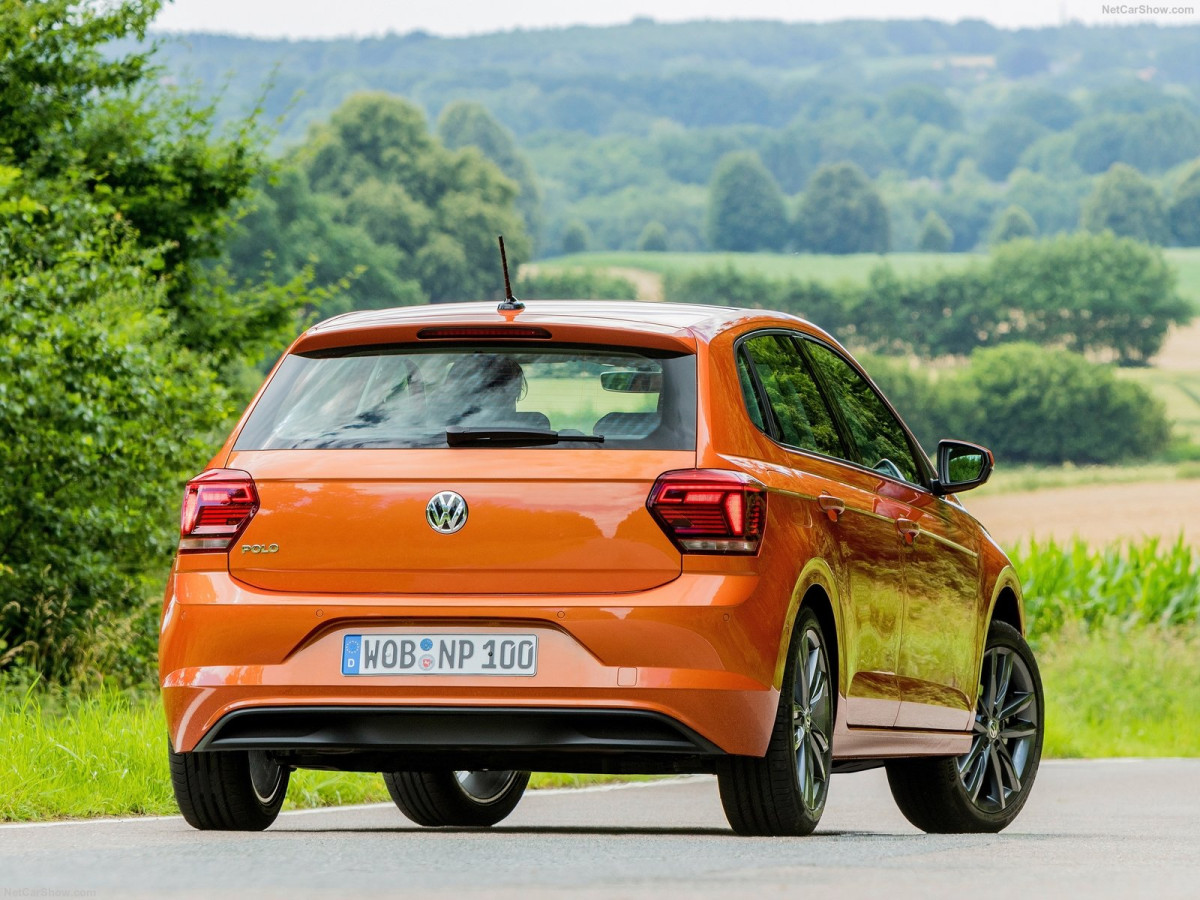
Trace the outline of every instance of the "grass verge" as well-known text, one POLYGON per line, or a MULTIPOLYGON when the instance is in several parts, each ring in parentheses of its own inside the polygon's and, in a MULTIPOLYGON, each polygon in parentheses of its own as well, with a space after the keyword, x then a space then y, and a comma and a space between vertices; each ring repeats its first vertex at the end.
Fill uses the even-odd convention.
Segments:
MULTIPOLYGON (((177 814, 167 768, 164 718, 158 698, 107 691, 81 696, 4 687, 0 689, 0 770, 4 774, 0 792, 0 821, 22 821, 109 816, 177 814)), ((381 775, 303 770, 293 773, 285 809, 390 801, 381 775)), ((538 772, 530 782, 533 788, 574 787, 639 778, 538 772)))
POLYGON ((1200 633, 1193 629, 1138 628, 1126 631, 1112 627, 1099 630, 1068 629, 1051 641, 1042 641, 1038 651, 1046 695, 1047 719, 1044 755, 1054 757, 1200 757, 1200 681, 1196 677, 1196 661, 1200 656, 1200 633))

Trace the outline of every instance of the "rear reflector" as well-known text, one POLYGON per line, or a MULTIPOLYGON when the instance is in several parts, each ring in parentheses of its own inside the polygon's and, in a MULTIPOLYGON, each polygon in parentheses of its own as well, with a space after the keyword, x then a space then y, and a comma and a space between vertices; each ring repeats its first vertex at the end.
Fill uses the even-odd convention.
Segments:
POLYGON ((766 522, 767 489, 758 481, 743 473, 725 470, 693 470, 668 471, 658 478, 647 500, 647 508, 680 550, 686 553, 754 555, 758 552, 766 522))
POLYGON ((204 472, 186 484, 181 515, 181 537, 179 548, 181 552, 212 551, 226 551, 245 528, 259 507, 259 498, 252 478, 247 472, 229 469, 213 469, 204 472))
POLYGON ((457 327, 434 327, 421 329, 417 334, 418 339, 476 339, 480 338, 517 339, 550 339, 552 335, 547 329, 536 327, 506 326, 459 326, 457 327))

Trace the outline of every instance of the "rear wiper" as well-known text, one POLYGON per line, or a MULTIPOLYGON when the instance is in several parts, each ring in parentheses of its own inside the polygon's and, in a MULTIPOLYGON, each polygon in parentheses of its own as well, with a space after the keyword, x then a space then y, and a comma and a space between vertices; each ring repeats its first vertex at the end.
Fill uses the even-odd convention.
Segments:
POLYGON ((500 428, 479 427, 448 426, 446 430, 446 441, 449 446, 484 445, 528 446, 551 445, 562 442, 581 442, 600 443, 604 442, 604 435, 590 435, 579 433, 566 433, 545 429, 500 428))

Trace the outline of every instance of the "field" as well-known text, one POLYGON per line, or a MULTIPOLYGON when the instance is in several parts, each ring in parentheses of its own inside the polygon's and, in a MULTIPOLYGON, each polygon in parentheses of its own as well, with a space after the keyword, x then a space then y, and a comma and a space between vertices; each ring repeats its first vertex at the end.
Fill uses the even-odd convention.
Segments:
MULTIPOLYGON (((620 269, 654 273, 660 276, 670 273, 723 268, 727 266, 773 278, 794 278, 831 283, 865 284, 870 271, 879 264, 886 263, 901 276, 931 269, 956 270, 986 258, 986 254, 943 253, 909 253, 834 255, 747 253, 684 253, 598 252, 571 255, 540 261, 536 267, 545 270, 560 268, 587 268, 620 269)), ((1180 295, 1192 300, 1200 309, 1200 248, 1168 248, 1163 253, 1178 273, 1180 295)), ((645 287, 646 295, 639 294, 641 299, 661 299, 661 291, 654 297, 651 281, 639 285, 640 290, 645 287)))

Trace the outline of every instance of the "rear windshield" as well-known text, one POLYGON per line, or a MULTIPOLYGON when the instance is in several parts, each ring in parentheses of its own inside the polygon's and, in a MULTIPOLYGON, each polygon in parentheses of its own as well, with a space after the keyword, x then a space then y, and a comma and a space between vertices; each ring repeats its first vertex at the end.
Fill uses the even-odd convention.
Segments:
POLYGON ((694 355, 673 355, 631 348, 458 346, 429 348, 408 345, 351 349, 286 357, 235 442, 237 450, 370 448, 435 448, 448 446, 447 429, 555 432, 563 441, 530 445, 577 449, 640 449, 695 450, 696 364, 694 355), (583 436, 603 435, 603 443, 579 439, 583 436))

